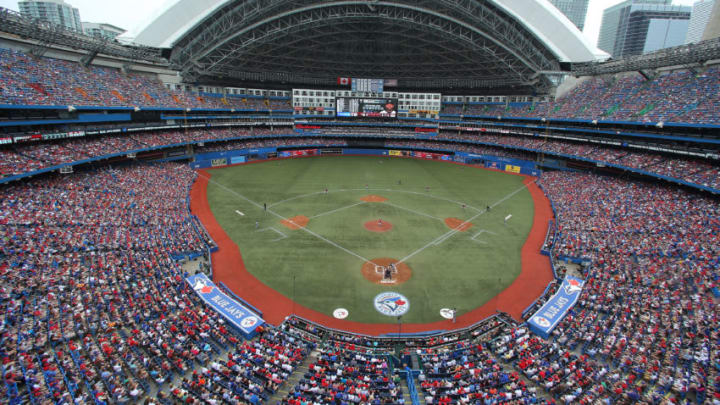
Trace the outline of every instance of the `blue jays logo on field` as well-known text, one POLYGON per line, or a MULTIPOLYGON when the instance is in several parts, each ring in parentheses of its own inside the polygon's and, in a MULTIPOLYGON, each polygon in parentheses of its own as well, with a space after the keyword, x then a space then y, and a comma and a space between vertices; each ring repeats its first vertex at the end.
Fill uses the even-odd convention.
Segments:
POLYGON ((399 316, 405 314, 409 309, 409 300, 401 294, 394 292, 385 292, 375 296, 374 303, 375 309, 382 314, 390 316, 399 316))
POLYGON ((566 294, 571 295, 576 293, 582 290, 583 282, 576 279, 570 278, 567 279, 567 284, 565 285, 564 290, 566 294))

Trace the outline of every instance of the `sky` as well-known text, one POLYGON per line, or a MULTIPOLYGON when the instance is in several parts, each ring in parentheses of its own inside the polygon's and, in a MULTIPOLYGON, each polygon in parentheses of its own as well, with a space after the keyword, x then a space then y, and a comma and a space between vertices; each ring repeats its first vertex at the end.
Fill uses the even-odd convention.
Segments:
MULTIPOLYGON (((169 5, 179 0, 65 0, 79 9, 82 21, 99 23, 103 22, 112 24, 132 32, 136 29, 145 26, 156 16, 169 5)), ((584 33, 591 45, 596 45, 602 17, 602 11, 606 8, 619 3, 624 0, 590 0, 588 14, 586 21, 584 33)), ((0 6, 18 11, 17 0, 0 0, 0 6)), ((698 0, 673 0, 674 5, 691 5, 698 0)))

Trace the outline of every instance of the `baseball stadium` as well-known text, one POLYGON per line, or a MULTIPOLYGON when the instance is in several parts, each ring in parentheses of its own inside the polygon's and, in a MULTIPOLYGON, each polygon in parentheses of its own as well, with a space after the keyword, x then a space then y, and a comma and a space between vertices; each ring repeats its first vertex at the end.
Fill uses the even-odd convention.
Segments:
MULTIPOLYGON (((720 29, 720 3, 715 5, 701 40, 635 52, 629 39, 620 58, 597 48, 551 0, 170 0, 130 37, 104 38, 38 18, 0 7, 0 298, 2 316, 0 400, 9 404, 339 404, 720 404, 720 29)), ((644 30, 660 29, 657 5, 644 30)), ((622 3, 661 3, 670 8, 672 1, 633 0, 622 3)))

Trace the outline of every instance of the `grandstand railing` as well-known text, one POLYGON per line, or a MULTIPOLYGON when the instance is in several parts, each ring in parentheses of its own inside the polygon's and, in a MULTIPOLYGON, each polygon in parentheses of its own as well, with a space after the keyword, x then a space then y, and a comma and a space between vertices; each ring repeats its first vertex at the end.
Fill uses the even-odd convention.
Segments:
POLYGON ((47 41, 51 44, 65 46, 75 49, 81 49, 93 52, 99 51, 103 54, 134 60, 151 62, 155 64, 167 65, 167 60, 161 57, 161 49, 138 45, 125 46, 118 43, 105 41, 85 34, 67 29, 63 26, 49 22, 26 17, 15 11, 0 7, 0 26, 3 32, 14 34, 24 38, 29 38, 40 42, 47 41))

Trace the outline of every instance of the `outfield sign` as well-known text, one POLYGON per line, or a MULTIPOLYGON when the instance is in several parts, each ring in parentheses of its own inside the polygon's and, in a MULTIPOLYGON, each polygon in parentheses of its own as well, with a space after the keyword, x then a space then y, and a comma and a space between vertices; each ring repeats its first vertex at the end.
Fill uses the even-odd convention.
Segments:
POLYGON ((234 326, 245 334, 248 338, 252 338, 256 333, 256 328, 265 323, 262 319, 235 300, 229 297, 218 288, 206 275, 201 273, 187 278, 187 281, 202 300, 220 314, 234 326))
POLYGON ((566 276, 557 292, 528 320, 528 324, 531 330, 546 339, 552 331, 579 299, 584 284, 583 280, 570 276, 566 276))

